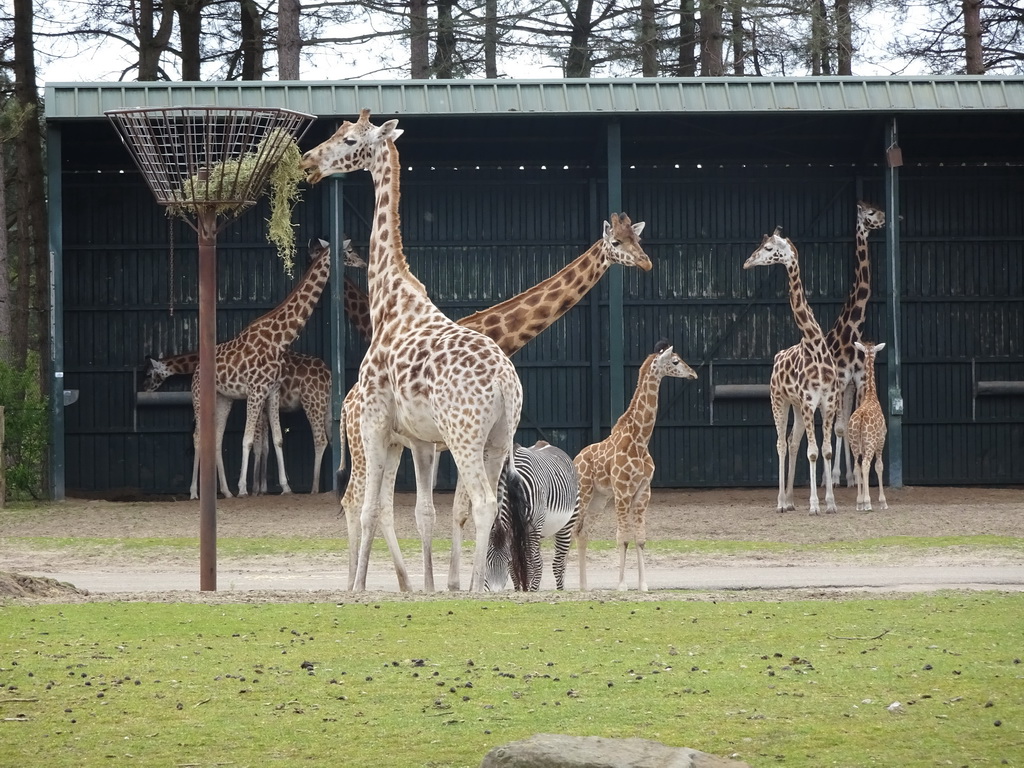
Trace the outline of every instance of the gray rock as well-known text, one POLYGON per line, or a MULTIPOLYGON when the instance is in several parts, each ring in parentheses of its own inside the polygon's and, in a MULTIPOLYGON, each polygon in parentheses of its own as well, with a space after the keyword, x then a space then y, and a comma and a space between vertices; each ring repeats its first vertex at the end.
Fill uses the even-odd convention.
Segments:
POLYGON ((494 748, 485 757, 479 768, 751 768, 747 763, 730 760, 688 748, 672 747, 651 740, 628 738, 579 737, 549 734, 539 734, 526 739, 494 748))

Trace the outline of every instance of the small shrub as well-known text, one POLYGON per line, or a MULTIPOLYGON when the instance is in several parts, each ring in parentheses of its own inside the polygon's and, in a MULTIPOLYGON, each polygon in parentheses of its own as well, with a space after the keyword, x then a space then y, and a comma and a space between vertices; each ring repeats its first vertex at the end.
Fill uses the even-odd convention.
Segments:
POLYGON ((43 470, 48 441, 48 410, 47 399, 42 396, 37 376, 38 364, 34 354, 28 361, 24 370, 18 370, 0 359, 0 403, 5 409, 5 431, 3 451, 3 468, 6 473, 7 497, 14 500, 38 499, 43 497, 43 470))

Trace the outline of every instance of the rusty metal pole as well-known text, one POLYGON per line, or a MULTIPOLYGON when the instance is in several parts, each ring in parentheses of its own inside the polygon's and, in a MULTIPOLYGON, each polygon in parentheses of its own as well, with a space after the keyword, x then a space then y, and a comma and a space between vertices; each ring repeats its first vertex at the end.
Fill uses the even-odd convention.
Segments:
POLYGON ((216 446, 216 393, 215 376, 217 271, 216 266, 216 249, 217 215, 212 207, 199 205, 197 214, 198 234, 199 332, 200 378, 199 433, 200 565, 200 591, 217 591, 216 539, 217 491, 216 446))

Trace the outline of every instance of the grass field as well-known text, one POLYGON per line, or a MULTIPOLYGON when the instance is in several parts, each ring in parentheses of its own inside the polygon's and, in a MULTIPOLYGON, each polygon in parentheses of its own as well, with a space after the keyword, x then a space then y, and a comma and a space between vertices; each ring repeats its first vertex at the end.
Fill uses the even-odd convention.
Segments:
POLYGON ((90 603, 0 606, 0 766, 203 766, 212 765, 477 766, 490 748, 540 732, 642 737, 741 759, 755 766, 1024 766, 1024 594, 940 593, 893 600, 860 599, 792 602, 562 601, 556 603, 443 599, 417 602, 265 604, 90 603))

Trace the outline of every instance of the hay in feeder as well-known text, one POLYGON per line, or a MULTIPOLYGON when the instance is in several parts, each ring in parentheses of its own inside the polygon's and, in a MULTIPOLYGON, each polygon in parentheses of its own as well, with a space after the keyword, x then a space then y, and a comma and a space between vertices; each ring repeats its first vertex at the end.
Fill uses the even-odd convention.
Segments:
POLYGON ((295 140, 287 131, 276 127, 261 139, 254 152, 244 154, 238 158, 220 161, 194 174, 184 181, 175 196, 181 203, 167 205, 167 215, 185 216, 196 213, 198 206, 208 200, 216 215, 240 213, 261 190, 252 189, 255 174, 264 172, 267 162, 271 167, 269 178, 271 216, 268 220, 267 239, 275 246, 288 274, 292 273, 296 251, 294 226, 290 218, 294 207, 301 197, 298 183, 305 178, 300 167, 301 153, 295 140))

